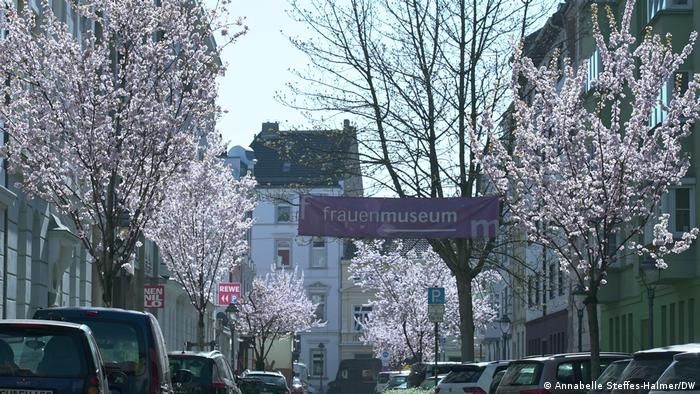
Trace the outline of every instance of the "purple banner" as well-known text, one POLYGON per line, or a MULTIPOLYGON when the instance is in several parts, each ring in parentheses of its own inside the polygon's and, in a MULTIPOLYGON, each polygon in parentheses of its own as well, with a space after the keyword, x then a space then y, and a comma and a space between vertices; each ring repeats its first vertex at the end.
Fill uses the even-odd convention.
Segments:
POLYGON ((497 197, 464 198, 375 198, 337 197, 302 195, 300 201, 299 235, 362 238, 490 238, 496 236, 498 225, 499 205, 497 197))

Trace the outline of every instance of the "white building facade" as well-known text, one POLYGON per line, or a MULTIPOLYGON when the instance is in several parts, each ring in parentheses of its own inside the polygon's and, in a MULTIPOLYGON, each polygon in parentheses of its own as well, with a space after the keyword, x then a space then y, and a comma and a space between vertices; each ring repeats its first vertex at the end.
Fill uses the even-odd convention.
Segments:
POLYGON ((298 236, 299 196, 303 194, 334 196, 361 196, 361 183, 358 172, 350 176, 343 159, 323 160, 320 152, 317 157, 312 151, 317 147, 321 149, 342 149, 344 154, 352 150, 341 138, 354 131, 346 120, 341 131, 280 131, 277 123, 264 123, 262 132, 257 135, 251 146, 255 154, 255 167, 254 174, 258 184, 259 201, 253 213, 254 221, 250 241, 250 256, 258 276, 264 276, 273 269, 297 270, 304 275, 304 285, 311 300, 318 305, 317 316, 326 325, 298 334, 292 347, 293 358, 307 365, 313 385, 326 387, 329 381, 334 379, 341 357, 342 300, 341 293, 342 280, 341 263, 344 252, 344 241, 338 238, 298 236), (314 157, 282 153, 285 149, 302 146, 314 157))

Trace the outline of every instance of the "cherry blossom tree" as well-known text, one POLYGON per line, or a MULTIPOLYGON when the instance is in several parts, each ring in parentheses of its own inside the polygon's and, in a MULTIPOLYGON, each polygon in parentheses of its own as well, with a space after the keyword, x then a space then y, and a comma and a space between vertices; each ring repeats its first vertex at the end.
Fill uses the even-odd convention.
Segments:
POLYGON ((315 316, 317 304, 312 303, 304 288, 303 281, 303 274, 299 274, 296 269, 294 271, 278 269, 273 265, 270 272, 263 278, 257 277, 253 280, 251 290, 243 296, 239 308, 239 317, 236 322, 236 329, 243 335, 252 336, 256 363, 255 368, 259 370, 265 369, 267 357, 275 341, 284 336, 292 335, 323 325, 315 316))
MULTIPOLYGON (((362 338, 365 343, 372 344, 376 352, 389 351, 392 364, 398 365, 409 359, 418 362, 432 359, 434 352, 434 323, 429 321, 428 314, 427 296, 429 287, 445 287, 445 311, 443 323, 440 323, 440 334, 448 336, 459 335, 460 315, 456 281, 454 276, 439 255, 423 241, 428 250, 418 251, 416 241, 399 241, 392 243, 378 240, 370 242, 355 241, 357 252, 348 268, 350 275, 357 278, 358 285, 374 295, 367 298, 372 309, 366 321, 358 321, 363 330, 362 338)), ((488 283, 496 280, 497 275, 494 271, 486 270, 472 280, 474 313, 474 321, 477 328, 492 320, 496 315, 484 290, 488 283)))
MULTIPOLYGON (((668 214, 659 215, 660 200, 671 186, 678 185, 689 167, 689 155, 681 149, 683 140, 691 134, 694 122, 700 115, 697 77, 681 90, 679 83, 668 103, 661 100, 660 92, 691 53, 697 37, 694 32, 679 54, 673 52, 669 36, 654 35, 649 26, 638 44, 630 32, 634 1, 627 1, 619 26, 611 9, 607 8, 610 33, 604 36, 601 32, 597 11, 593 6, 593 34, 602 62, 602 70, 596 81, 586 81, 586 67, 576 67, 567 59, 560 70, 555 58, 548 67, 538 68, 518 50, 514 59, 511 86, 514 102, 513 111, 514 127, 504 142, 491 137, 487 155, 481 158, 485 172, 502 195, 516 222, 525 229, 530 241, 552 250, 586 293, 586 306, 592 355, 592 377, 599 373, 599 325, 597 311, 597 298, 600 287, 606 284, 610 267, 636 255, 646 255, 655 260, 659 269, 667 268, 664 256, 684 252, 698 235, 698 229, 692 229, 676 239, 668 228, 668 214), (651 123, 652 113, 661 110, 663 121, 651 123), (586 92, 587 83, 593 88, 586 92)), ((487 115, 483 123, 493 136, 498 131, 487 115)))
POLYGON ((157 243, 168 268, 183 287, 198 314, 197 344, 204 347, 204 324, 207 307, 214 302, 214 287, 248 250, 246 236, 253 223, 251 213, 255 204, 254 188, 256 182, 250 177, 235 179, 231 170, 221 159, 220 154, 225 150, 220 144, 209 141, 210 145, 203 149, 201 159, 194 158, 187 171, 180 174, 169 184, 168 192, 159 210, 145 229, 145 235, 157 243))
POLYGON ((3 81, 0 92, 5 99, 0 105, 0 130, 8 136, 2 155, 9 160, 9 172, 19 175, 17 186, 29 195, 41 198, 51 203, 72 220, 77 233, 95 265, 104 305, 112 305, 115 278, 121 273, 133 272, 132 261, 142 230, 167 192, 164 187, 167 181, 190 161, 198 139, 212 128, 219 111, 214 102, 217 90, 216 77, 225 71, 219 59, 220 51, 246 30, 239 22, 227 23, 225 6, 208 9, 199 2, 184 0, 106 0, 71 3, 66 15, 78 29, 69 30, 66 24, 54 15, 48 1, 42 0, 38 17, 28 2, 19 12, 7 1, 1 0, 4 16, 0 30, 6 33, 6 39, 0 39, 0 75, 3 81), (217 47, 212 37, 215 32, 226 33, 217 47))

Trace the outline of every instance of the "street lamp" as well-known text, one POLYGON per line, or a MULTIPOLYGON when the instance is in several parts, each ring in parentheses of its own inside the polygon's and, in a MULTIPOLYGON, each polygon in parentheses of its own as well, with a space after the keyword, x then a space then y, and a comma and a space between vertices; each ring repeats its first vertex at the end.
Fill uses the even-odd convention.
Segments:
MULTIPOLYGON (((323 388, 323 382, 325 366, 325 357, 322 358, 322 359, 320 375, 320 386, 319 393, 322 394, 324 393, 323 388)), ((318 343, 318 348, 322 354, 325 348, 325 347, 324 343, 318 343)))
POLYGON ((497 322, 502 333, 502 354, 503 360, 507 360, 507 348, 506 344, 508 337, 508 328, 511 324, 511 321, 505 313, 497 322))
POLYGON ((225 311, 227 315, 230 328, 231 342, 231 363, 234 371, 237 371, 237 365, 236 348, 237 342, 235 336, 235 323, 237 320, 239 310, 235 304, 231 303, 226 307, 225 311))
POLYGON ((578 352, 583 352, 582 341, 582 335, 584 307, 586 296, 587 298, 587 293, 583 287, 579 284, 572 292, 571 294, 573 297, 574 303, 574 307, 577 311, 578 323, 578 352))
POLYGON ((653 306, 654 302, 656 285, 648 284, 647 272, 657 271, 657 281, 660 280, 661 269, 657 267, 654 260, 644 260, 640 265, 641 281, 647 291, 648 307, 648 348, 652 348, 654 343, 654 323, 653 306))

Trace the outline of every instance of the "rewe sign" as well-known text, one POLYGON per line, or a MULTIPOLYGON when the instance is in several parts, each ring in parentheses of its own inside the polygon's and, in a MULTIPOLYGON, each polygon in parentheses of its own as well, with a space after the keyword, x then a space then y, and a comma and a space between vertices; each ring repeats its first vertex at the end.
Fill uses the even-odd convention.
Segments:
POLYGON ((365 238, 405 238, 452 239, 491 238, 495 237, 499 224, 499 202, 497 197, 459 198, 369 198, 302 195, 300 201, 299 235, 365 238))
POLYGON ((219 283, 217 301, 217 305, 222 306, 227 306, 233 303, 237 303, 241 295, 240 283, 219 283))
POLYGON ((165 300, 165 291, 163 285, 144 285, 144 308, 156 308, 160 309, 164 308, 165 300))

